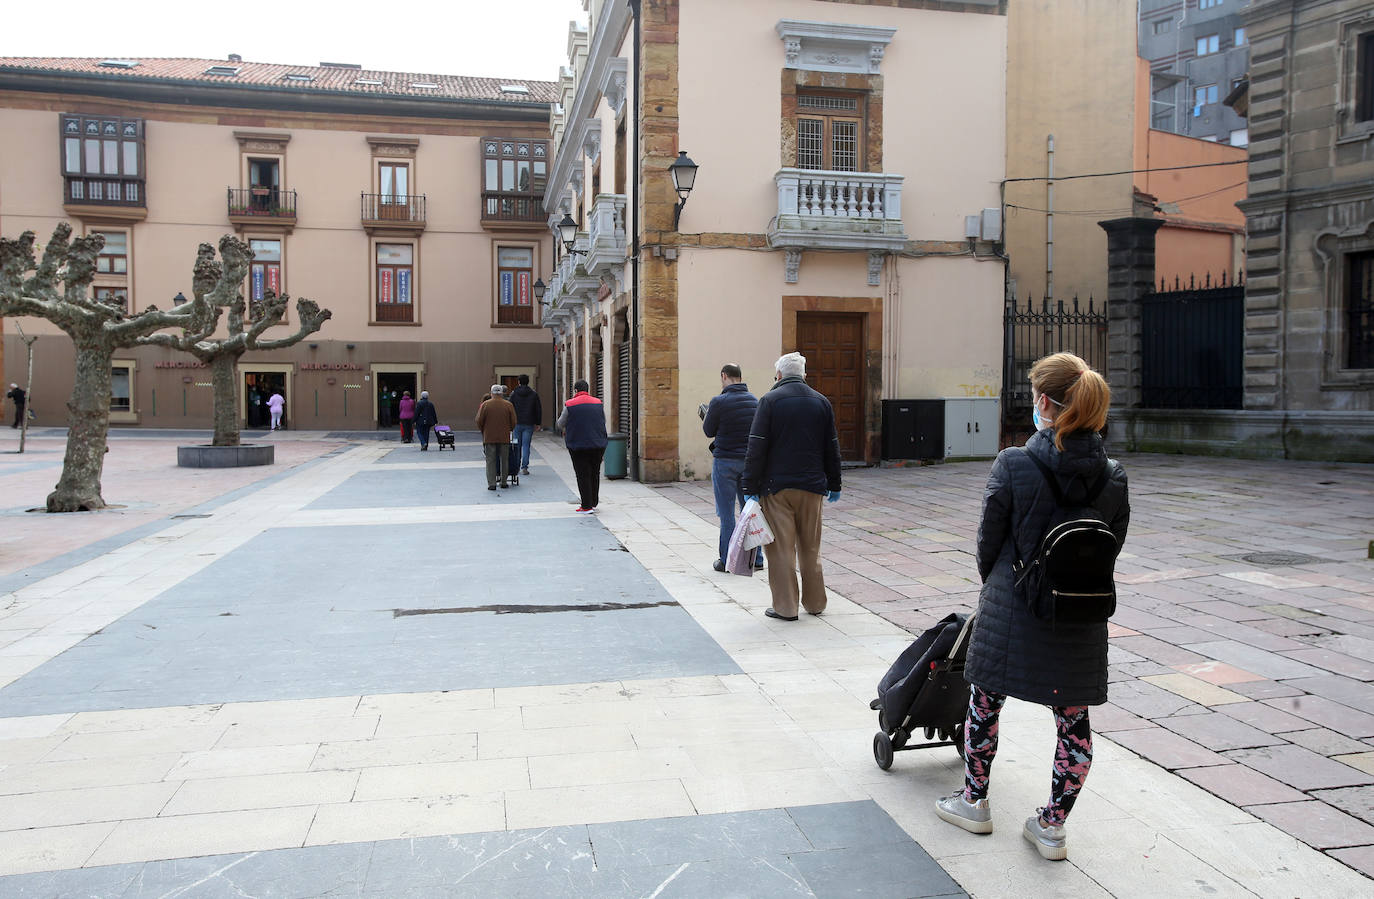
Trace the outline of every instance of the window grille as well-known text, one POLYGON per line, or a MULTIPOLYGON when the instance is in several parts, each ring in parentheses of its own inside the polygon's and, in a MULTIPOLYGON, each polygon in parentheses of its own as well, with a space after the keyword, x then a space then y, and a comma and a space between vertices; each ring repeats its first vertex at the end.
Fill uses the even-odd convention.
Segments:
POLYGON ((857 148, 858 144, 857 129, 857 123, 851 122, 837 121, 833 124, 832 147, 832 161, 833 171, 857 171, 857 148))
POLYGON ((797 136, 797 167, 804 169, 823 169, 823 122, 815 119, 799 119, 798 123, 797 136))
POLYGON ((850 111, 858 111, 858 100, 854 97, 849 97, 825 95, 804 95, 798 95, 798 104, 799 108, 850 111))

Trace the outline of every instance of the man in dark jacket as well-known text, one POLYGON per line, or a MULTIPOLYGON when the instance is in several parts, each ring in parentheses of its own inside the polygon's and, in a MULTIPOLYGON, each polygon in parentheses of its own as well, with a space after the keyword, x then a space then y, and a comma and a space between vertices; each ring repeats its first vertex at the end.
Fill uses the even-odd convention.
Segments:
MULTIPOLYGON (((718 558, 714 564, 715 571, 724 572, 729 542, 733 532, 738 511, 742 507, 744 494, 741 484, 750 428, 759 402, 743 381, 742 370, 738 364, 728 363, 721 368, 722 391, 703 410, 703 433, 712 439, 713 462, 711 477, 717 514, 720 524, 718 558)), ((762 568, 762 557, 760 553, 756 565, 762 568)))
POLYGON ((764 614, 783 620, 797 620, 799 597, 794 565, 801 568, 800 605, 812 614, 819 615, 827 605, 820 556, 822 498, 837 502, 842 487, 839 444, 833 410, 828 399, 805 384, 805 358, 797 352, 780 357, 775 364, 775 386, 760 399, 750 431, 742 485, 746 498, 758 497, 775 541, 764 546, 771 574, 772 607, 764 614))
POLYGON ((422 451, 427 451, 431 427, 438 423, 437 412, 429 397, 428 391, 421 391, 419 400, 414 407, 414 427, 418 433, 422 451))
POLYGON ((519 384, 509 397, 509 401, 515 408, 517 419, 514 435, 520 446, 520 461, 519 474, 529 475, 529 464, 533 432, 542 429, 542 411, 540 397, 529 385, 529 374, 519 374, 519 384))
POLYGON ((587 381, 578 379, 574 384, 574 396, 566 402, 556 424, 564 430, 564 441, 572 462, 579 490, 580 506, 574 511, 584 514, 592 514, 599 502, 600 467, 608 441, 602 401, 590 395, 587 381))
POLYGON ((12 428, 18 428, 23 418, 26 404, 26 392, 15 383, 11 383, 11 389, 5 396, 11 400, 15 408, 15 416, 12 428))

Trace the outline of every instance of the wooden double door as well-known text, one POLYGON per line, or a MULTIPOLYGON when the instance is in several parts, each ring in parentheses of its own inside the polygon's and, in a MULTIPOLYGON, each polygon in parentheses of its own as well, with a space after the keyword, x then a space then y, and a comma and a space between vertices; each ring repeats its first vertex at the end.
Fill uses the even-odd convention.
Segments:
POLYGON ((858 313, 800 312, 797 321, 797 349, 807 360, 807 383, 829 399, 834 410, 842 460, 850 461, 865 461, 864 397, 865 391, 865 314, 858 313))

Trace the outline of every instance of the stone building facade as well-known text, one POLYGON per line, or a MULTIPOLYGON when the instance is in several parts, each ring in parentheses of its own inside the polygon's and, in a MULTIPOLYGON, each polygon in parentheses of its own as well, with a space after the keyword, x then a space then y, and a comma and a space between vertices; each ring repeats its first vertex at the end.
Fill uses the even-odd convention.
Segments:
POLYGON ((588 0, 589 27, 573 29, 552 122, 556 156, 544 202, 554 231, 565 215, 576 225, 571 246, 547 280, 545 324, 554 330, 561 387, 583 377, 604 398, 610 427, 628 434, 632 472, 648 482, 707 476, 711 459, 696 408, 719 391, 720 365, 736 361, 756 394, 769 388, 777 356, 796 349, 809 358, 808 379, 835 404, 844 455, 853 462, 878 462, 884 399, 957 398, 981 402, 994 413, 977 433, 995 432, 1001 377, 1001 318, 1004 275, 997 191, 1005 170, 1007 4, 1001 0, 645 0, 588 0), (675 192, 669 168, 684 152, 701 167, 685 204, 675 192), (941 87, 957 75, 959 90, 941 87))
MULTIPOLYGON (((366 70, 356 65, 297 66, 230 60, 0 58, 0 229, 9 238, 31 229, 43 243, 60 221, 71 222, 75 234, 104 233, 106 241, 93 288, 98 296, 136 311, 155 304, 164 309, 189 292, 197 245, 233 232, 257 253, 244 293, 252 300, 267 290, 310 298, 334 313, 322 331, 291 348, 245 354, 239 367, 242 422, 248 428, 266 424, 263 402, 277 390, 287 399, 286 423, 292 428, 364 430, 394 424, 400 392, 429 390, 445 423, 470 428, 479 397, 491 384, 528 374, 549 409, 553 405, 552 353, 532 285, 551 257, 541 197, 549 166, 548 120, 555 84, 366 70)), ((212 399, 207 370, 192 357, 159 347, 124 350, 115 359, 110 421, 123 427, 204 428, 211 426, 212 399)), ((74 375, 71 341, 45 321, 24 320, 24 332, 37 335, 34 370, 36 425, 61 426, 74 375)), ((24 381, 26 355, 15 328, 8 328, 4 381, 24 381)))
POLYGON ((1267 453, 1293 457, 1374 460, 1374 4, 1365 0, 1253 0, 1244 15, 1252 47, 1249 96, 1250 160, 1249 198, 1241 204, 1248 224, 1246 317, 1245 412, 1237 426, 1267 453))

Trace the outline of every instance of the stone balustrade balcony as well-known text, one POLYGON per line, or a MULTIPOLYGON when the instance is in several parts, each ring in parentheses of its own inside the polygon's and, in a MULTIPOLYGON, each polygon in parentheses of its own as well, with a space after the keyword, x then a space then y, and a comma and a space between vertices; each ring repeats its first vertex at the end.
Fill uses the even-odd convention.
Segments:
POLYGON ((589 247, 584 266, 589 275, 599 276, 625 263, 627 242, 625 223, 626 196, 622 194, 600 194, 595 197, 589 218, 589 247))

